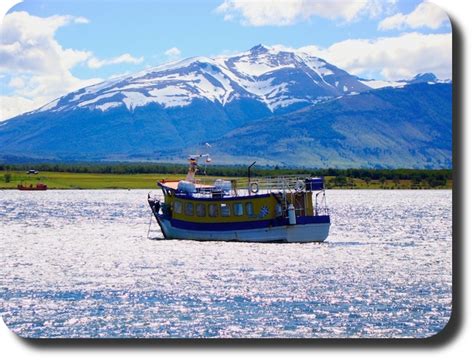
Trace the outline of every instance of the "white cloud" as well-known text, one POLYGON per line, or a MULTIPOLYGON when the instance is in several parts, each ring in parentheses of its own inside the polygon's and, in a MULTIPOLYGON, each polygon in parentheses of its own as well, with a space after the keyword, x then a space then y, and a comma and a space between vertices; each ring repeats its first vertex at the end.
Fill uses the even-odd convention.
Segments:
POLYGON ((181 55, 181 50, 176 47, 174 47, 165 51, 164 54, 165 55, 170 59, 178 59, 181 55))
POLYGON ((143 57, 138 57, 140 58, 134 57, 128 53, 126 53, 119 56, 109 59, 102 59, 102 60, 95 57, 91 57, 87 62, 88 67, 92 68, 93 69, 97 69, 107 65, 114 65, 127 63, 132 64, 139 64, 143 62, 143 57))
POLYGON ((63 49, 59 43, 55 40, 54 35, 57 29, 74 22, 75 18, 71 16, 53 16, 46 18, 42 18, 30 15, 26 12, 15 12, 5 16, 0 31, 0 72, 13 72, 50 73, 63 72, 88 58, 91 52, 69 49, 63 49))
POLYGON ((71 49, 65 49, 55 40, 54 36, 57 29, 68 24, 79 23, 84 23, 86 19, 69 16, 53 16, 45 18, 32 16, 26 12, 13 12, 4 17, 0 30, 0 73, 9 77, 8 86, 12 93, 8 95, 1 96, 1 103, 2 107, 1 118, 3 120, 15 115, 31 110, 35 107, 41 106, 57 97, 91 82, 78 79, 71 74, 70 69, 90 57, 90 52, 71 49))
POLYGON ((0 3, 0 26, 2 23, 6 13, 11 10, 14 6, 18 5, 18 4, 23 2, 23 0, 2 0, 0 3))
POLYGON ((12 78, 11 78, 8 84, 9 87, 15 89, 21 89, 25 87, 25 78, 21 77, 14 77, 12 78))
POLYGON ((4 82, 8 88, 2 90, 1 103, 2 109, 0 117, 0 121, 31 110, 47 103, 67 93, 103 80, 98 78, 88 79, 80 79, 71 74, 71 69, 79 64, 91 64, 97 68, 107 65, 125 63, 140 63, 144 58, 136 58, 129 54, 124 54, 115 58, 102 60, 97 59, 91 51, 63 48, 55 38, 56 31, 61 27, 73 24, 86 24, 90 21, 83 17, 76 17, 67 15, 61 16, 57 15, 44 18, 31 15, 25 11, 20 12, 13 12, 5 16, 0 27, 0 74, 6 79, 4 82))
POLYGON ((75 17, 74 19, 74 23, 79 24, 88 24, 90 23, 89 19, 88 19, 84 17, 75 17))
POLYGON ((45 104, 40 101, 16 96, 0 96, 0 122, 7 119, 11 118, 21 113, 26 112, 34 109, 40 106, 45 104), (23 109, 20 113, 18 109, 23 109))
POLYGON ((364 14, 372 17, 381 14, 385 2, 378 0, 360 0, 356 1, 346 0, 261 0, 257 1, 247 0, 224 0, 224 2, 216 8, 216 12, 224 15, 224 20, 229 21, 238 18, 243 25, 256 26, 274 25, 279 26, 291 25, 299 21, 303 21, 315 16, 335 20, 340 19, 347 22, 353 21, 364 14))
POLYGON ((54 76, 34 76, 27 79, 27 82, 23 82, 24 87, 20 87, 22 79, 15 78, 8 84, 14 89, 14 95, 0 95, 0 122, 11 118, 17 115, 34 110, 69 92, 103 81, 101 78, 97 78, 82 80, 75 78, 72 75, 68 77, 54 76), (18 86, 13 86, 15 84, 18 86))
POLYGON ((375 39, 350 39, 336 43, 327 48, 323 49, 313 46, 305 47, 300 50, 319 57, 353 74, 363 76, 371 75, 375 77, 382 77, 387 80, 397 80, 410 78, 420 73, 431 72, 441 79, 452 79, 452 34, 422 34, 414 32, 394 37, 383 37, 375 39))
POLYGON ((378 30, 403 29, 409 28, 414 29, 425 27, 432 29, 438 29, 443 25, 449 23, 449 18, 445 11, 435 4, 424 2, 419 4, 413 12, 406 14, 398 13, 383 20, 378 24, 378 30))

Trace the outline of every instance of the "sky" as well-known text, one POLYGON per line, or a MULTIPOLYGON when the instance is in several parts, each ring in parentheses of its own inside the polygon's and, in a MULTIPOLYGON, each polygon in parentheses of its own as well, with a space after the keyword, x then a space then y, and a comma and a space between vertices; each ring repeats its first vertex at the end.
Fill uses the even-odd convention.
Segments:
MULTIPOLYGON (((370 79, 395 80, 408 79, 419 73, 432 72, 441 79, 451 79, 452 49, 451 25, 447 14, 435 4, 421 0, 234 0, 24 0, 12 7, 3 18, 0 25, 0 121, 37 108, 74 90, 121 75, 135 72, 167 62, 194 56, 218 56, 245 51, 258 44, 283 46, 292 49, 303 49, 355 75, 370 79)), ((7 0, 15 3, 21 0, 7 0)))

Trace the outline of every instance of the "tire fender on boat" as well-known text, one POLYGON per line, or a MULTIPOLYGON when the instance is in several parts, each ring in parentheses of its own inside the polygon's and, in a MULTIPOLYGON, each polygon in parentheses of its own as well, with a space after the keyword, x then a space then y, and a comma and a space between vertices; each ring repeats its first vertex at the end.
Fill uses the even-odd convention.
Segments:
POLYGON ((249 186, 249 190, 250 192, 255 194, 259 192, 259 188, 258 183, 254 182, 251 182, 249 186))
POLYGON ((305 185, 304 181, 300 180, 298 180, 295 185, 295 189, 297 192, 301 192, 305 190, 305 185))

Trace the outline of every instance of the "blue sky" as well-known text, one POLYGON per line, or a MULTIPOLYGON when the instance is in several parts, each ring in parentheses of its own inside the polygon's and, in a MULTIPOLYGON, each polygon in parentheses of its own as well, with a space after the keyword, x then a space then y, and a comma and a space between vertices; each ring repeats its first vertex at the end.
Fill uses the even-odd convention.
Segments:
POLYGON ((245 0, 169 1, 145 0, 132 1, 120 0, 26 0, 11 9, 4 19, 0 34, 0 79, 0 99, 7 115, 35 106, 76 88, 121 74, 132 72, 172 60, 194 56, 212 56, 244 51, 259 43, 270 45, 280 44, 292 48, 311 47, 315 54, 358 76, 392 80, 411 76, 418 72, 432 71, 441 78, 450 78, 450 24, 446 14, 435 6, 427 6, 423 1, 395 0, 322 1, 314 0, 252 1, 245 0), (16 53, 16 59, 12 54, 13 44, 18 43, 25 48, 16 53), (49 29, 39 36, 32 27, 37 21, 36 29, 49 29), (31 42, 38 43, 38 49, 31 49, 31 42), (29 54, 20 63, 19 54, 29 54), (36 59, 34 54, 43 54, 36 59))

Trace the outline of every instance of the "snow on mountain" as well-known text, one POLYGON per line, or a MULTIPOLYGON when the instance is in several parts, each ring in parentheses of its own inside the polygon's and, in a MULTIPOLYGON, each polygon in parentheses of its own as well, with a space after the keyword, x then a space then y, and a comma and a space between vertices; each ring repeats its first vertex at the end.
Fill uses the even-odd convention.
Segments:
POLYGON ((213 142, 213 154, 215 158, 222 159, 231 164, 247 162, 257 158, 260 164, 325 168, 337 167, 342 168, 452 168, 452 86, 448 84, 432 84, 427 83, 413 83, 401 88, 388 87, 351 96, 343 96, 290 113, 255 120, 245 126, 234 129, 213 142))
POLYGON ((360 80, 362 83, 373 89, 376 89, 388 87, 402 87, 406 85, 407 83, 403 81, 396 81, 376 80, 360 80))
POLYGON ((360 79, 359 78, 360 82, 373 89, 376 89, 388 87, 400 88, 410 84, 423 83, 433 84, 442 83, 450 83, 452 80, 441 80, 436 77, 433 73, 422 73, 415 75, 412 79, 406 80, 389 81, 385 80, 372 80, 360 79))
POLYGON ((130 111, 154 103, 166 108, 184 107, 190 105, 194 100, 199 99, 217 103, 225 106, 236 99, 250 99, 260 101, 272 112, 283 110, 291 105, 297 104, 304 106, 316 103, 326 98, 370 90, 370 88, 355 77, 321 59, 303 52, 286 50, 258 45, 247 51, 233 56, 203 57, 194 57, 157 66, 132 75, 124 76, 81 89, 54 101, 33 112, 51 111, 56 112, 84 108, 105 112, 116 107, 125 107, 130 111))
POLYGON ((360 79, 313 55, 300 50, 287 49, 280 46, 270 47, 259 45, 237 55, 210 57, 199 56, 164 64, 130 75, 123 76, 78 90, 48 104, 31 113, 48 111, 53 112, 69 111, 77 109, 85 109, 105 112, 122 107, 132 112, 137 108, 152 104, 156 104, 166 109, 188 107, 196 100, 203 100, 225 107, 237 100, 258 102, 271 112, 283 113, 317 103, 330 98, 355 94, 386 87, 401 87, 415 83, 442 83, 431 73, 420 74, 409 80, 393 81, 360 79))

